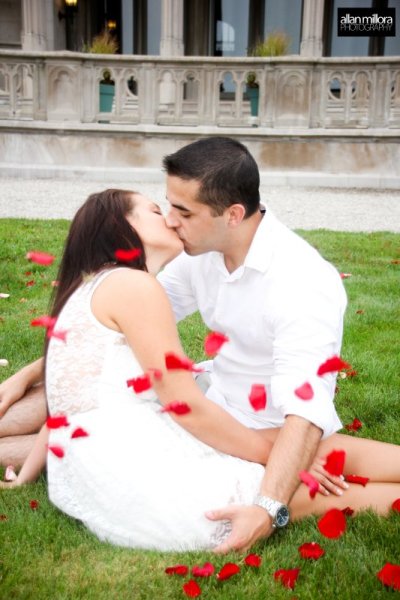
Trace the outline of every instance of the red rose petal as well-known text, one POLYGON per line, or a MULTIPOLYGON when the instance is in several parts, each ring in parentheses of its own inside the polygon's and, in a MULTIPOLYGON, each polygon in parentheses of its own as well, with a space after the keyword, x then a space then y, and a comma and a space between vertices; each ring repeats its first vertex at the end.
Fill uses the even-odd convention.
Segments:
POLYGON ((340 277, 343 279, 349 278, 353 275, 349 273, 340 273, 340 277))
POLYGON ((57 330, 57 331, 53 328, 48 328, 47 333, 47 338, 54 338, 59 339, 64 342, 66 342, 66 338, 68 331, 66 330, 57 330))
POLYGON ((210 332, 205 338, 204 343, 204 347, 205 353, 209 356, 216 354, 219 351, 223 344, 229 341, 229 338, 223 334, 218 332, 210 332))
POLYGON ((322 535, 331 539, 335 539, 341 536, 345 532, 346 528, 346 520, 344 515, 342 511, 338 509, 334 508, 327 511, 323 517, 318 521, 318 528, 322 535))
POLYGON ((357 371, 354 369, 349 369, 345 371, 346 377, 353 378, 351 377, 356 377, 358 375, 358 371, 357 371))
POLYGON ((309 494, 311 498, 314 498, 319 488, 319 483, 308 471, 304 470, 299 473, 299 477, 302 482, 309 488, 309 494))
POLYGON ((126 382, 128 387, 133 387, 134 392, 136 393, 140 393, 149 389, 153 386, 151 382, 150 377, 147 373, 142 376, 136 377, 137 378, 130 379, 126 382))
POLYGON ((187 403, 183 402, 175 401, 176 402, 171 402, 167 404, 162 408, 160 412, 164 413, 165 412, 172 412, 177 415, 183 415, 187 414, 191 412, 191 408, 190 407, 187 403))
POLYGON ((129 250, 123 249, 117 249, 114 254, 116 259, 121 262, 129 262, 133 261, 138 258, 141 254, 141 249, 138 249, 134 248, 129 250))
POLYGON ((174 574, 182 576, 186 576, 189 572, 189 568, 185 565, 181 564, 178 564, 173 566, 165 568, 165 573, 169 575, 174 575, 174 574))
POLYGON ((48 429, 57 429, 61 427, 65 427, 69 426, 68 418, 64 415, 56 415, 54 416, 49 416, 46 421, 46 426, 47 424, 48 429))
POLYGON ((326 373, 338 371, 342 369, 350 369, 351 365, 344 361, 338 356, 333 356, 320 365, 317 371, 317 376, 322 376, 326 373))
POLYGON ((57 319, 47 315, 42 316, 32 320, 31 322, 31 326, 42 326, 46 328, 54 328, 57 319))
POLYGON ((78 427, 72 432, 71 437, 71 439, 74 439, 82 437, 88 437, 89 435, 89 433, 87 431, 80 427, 78 427))
POLYGON ((39 504, 40 503, 36 500, 30 500, 29 504, 31 509, 34 510, 36 510, 38 508, 39 504))
POLYGON ((305 543, 301 545, 298 549, 300 554, 303 558, 308 559, 317 560, 325 554, 325 552, 319 544, 315 542, 305 543))
POLYGON ((233 563, 226 563, 219 572, 218 574, 217 572, 216 578, 221 581, 228 579, 233 576, 240 572, 240 568, 237 564, 233 563))
POLYGON ((378 579, 386 586, 391 587, 396 590, 400 590, 400 565, 395 565, 388 562, 382 568, 377 574, 378 579))
POLYGON ((182 587, 185 594, 189 597, 194 598, 200 596, 202 592, 200 587, 197 582, 193 580, 189 580, 189 581, 185 583, 182 587))
POLYGON ((282 585, 290 589, 294 589, 299 574, 300 568, 294 569, 280 569, 275 572, 274 575, 275 580, 281 580, 282 585))
POLYGON ((362 427, 362 423, 359 419, 355 418, 354 418, 351 424, 349 424, 345 425, 345 428, 349 431, 357 431, 362 427))
POLYGON ((26 287, 33 287, 31 286, 35 285, 35 281, 33 280, 31 280, 25 283, 26 287))
POLYGON ((334 476, 339 476, 343 474, 344 464, 345 464, 346 452, 343 450, 332 450, 326 458, 326 462, 324 466, 324 469, 334 476))
POLYGON ((63 458, 65 454, 65 452, 63 448, 61 446, 57 445, 48 445, 48 450, 52 452, 57 458, 63 458))
POLYGON ((249 401, 253 409, 257 411, 265 409, 267 401, 267 395, 265 387, 263 384, 252 384, 251 391, 249 395, 249 401))
POLYGON ((215 570, 214 566, 211 563, 207 562, 202 567, 195 565, 191 570, 192 575, 196 577, 207 577, 211 576, 214 572, 215 570))
POLYGON ((42 252, 31 251, 26 254, 27 259, 40 265, 44 265, 46 266, 50 265, 54 262, 55 258, 55 256, 42 252))
POLYGON ((365 487, 369 480, 369 478, 355 475, 346 475, 345 479, 347 480, 345 481, 352 483, 359 484, 365 487))
POLYGON ((310 400, 314 397, 314 392, 312 387, 310 383, 309 382, 305 382, 304 384, 297 388, 294 392, 296 396, 305 401, 310 400))
POLYGON ((400 512, 400 498, 398 498, 392 503, 391 508, 391 509, 395 511, 400 512))
POLYGON ((352 516, 354 513, 354 509, 353 509, 348 506, 343 509, 342 508, 342 513, 346 516, 352 516))
POLYGON ((170 352, 165 354, 165 365, 168 370, 181 370, 179 369, 186 370, 196 372, 203 372, 203 369, 196 367, 194 362, 185 356, 181 357, 172 352, 170 352))
POLYGON ((245 564, 249 566, 256 567, 260 567, 262 560, 260 556, 256 554, 253 553, 246 556, 244 560, 245 564))

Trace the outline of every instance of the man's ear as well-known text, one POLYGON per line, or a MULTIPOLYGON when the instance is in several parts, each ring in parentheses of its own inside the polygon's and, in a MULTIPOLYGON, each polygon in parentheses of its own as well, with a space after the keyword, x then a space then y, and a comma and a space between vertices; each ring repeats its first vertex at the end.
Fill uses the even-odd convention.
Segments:
POLYGON ((228 218, 227 222, 228 226, 232 227, 236 227, 241 224, 245 216, 245 211, 246 213, 245 207, 241 204, 234 204, 227 208, 227 214, 228 218))

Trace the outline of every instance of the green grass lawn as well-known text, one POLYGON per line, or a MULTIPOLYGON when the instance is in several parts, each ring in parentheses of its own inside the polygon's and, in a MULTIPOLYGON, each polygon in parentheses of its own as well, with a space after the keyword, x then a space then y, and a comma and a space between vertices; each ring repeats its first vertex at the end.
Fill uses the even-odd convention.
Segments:
MULTIPOLYGON (((254 549, 264 560, 258 570, 244 565, 242 556, 233 554, 216 558, 210 553, 165 554, 117 548, 100 542, 77 522, 63 515, 48 502, 44 478, 38 483, 14 490, 0 491, 0 513, 8 518, 0 521, 0 599, 60 600, 65 599, 184 599, 182 585, 189 577, 169 576, 163 572, 166 567, 179 562, 192 566, 211 560, 218 570, 225 562, 234 561, 241 565, 241 573, 222 583, 214 577, 198 580, 205 599, 324 599, 378 599, 384 597, 397 597, 400 593, 383 587, 375 575, 386 562, 400 564, 400 514, 392 514, 386 519, 367 513, 348 519, 347 532, 338 540, 324 539, 316 528, 316 519, 310 518, 276 534, 265 543, 259 543, 254 549), (294 591, 286 589, 272 578, 275 570, 300 567, 300 574, 294 591), (319 561, 306 561, 299 556, 298 546, 311 541, 320 542, 326 553, 319 561), (38 499, 39 507, 33 511, 28 502, 38 499)), ((357 376, 340 380, 336 403, 343 422, 350 423, 357 416, 364 425, 357 435, 400 444, 400 320, 399 283, 400 235, 386 233, 360 234, 313 231, 300 233, 342 272, 352 274, 344 281, 349 298, 342 355, 357 371, 357 376)), ((0 368, 1 381, 42 353, 43 331, 29 326, 32 318, 47 313, 58 261, 49 268, 28 263, 25 253, 36 248, 60 256, 68 221, 0 220, 0 292, 10 294, 10 298, 0 300, 0 358, 8 359, 10 367, 0 368)), ((197 314, 178 326, 187 355, 195 360, 203 359, 202 342, 205 331, 197 314)))

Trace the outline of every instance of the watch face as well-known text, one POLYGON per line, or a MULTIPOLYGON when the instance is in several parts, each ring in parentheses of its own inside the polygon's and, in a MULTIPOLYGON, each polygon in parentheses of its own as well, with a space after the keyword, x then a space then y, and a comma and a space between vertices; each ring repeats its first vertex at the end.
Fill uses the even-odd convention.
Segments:
POLYGON ((278 510, 276 514, 275 521, 277 527, 282 527, 286 526, 289 522, 290 515, 287 506, 281 506, 278 510))

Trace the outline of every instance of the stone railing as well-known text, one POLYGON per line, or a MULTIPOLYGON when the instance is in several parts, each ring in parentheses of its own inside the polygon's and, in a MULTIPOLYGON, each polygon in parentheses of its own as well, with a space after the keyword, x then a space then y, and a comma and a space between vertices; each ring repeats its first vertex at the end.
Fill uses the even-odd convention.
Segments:
POLYGON ((73 123, 98 123, 164 126, 209 126, 242 127, 257 126, 270 129, 357 129, 380 128, 391 129, 400 127, 400 57, 310 59, 297 56, 283 57, 273 59, 188 57, 170 59, 145 56, 113 56, 63 52, 30 53, 2 50, 0 54, 0 121, 41 121, 73 123), (100 110, 99 90, 104 71, 108 71, 114 83, 114 94, 110 112, 100 110), (246 83, 248 73, 254 73, 259 86, 258 115, 252 117, 246 83))

